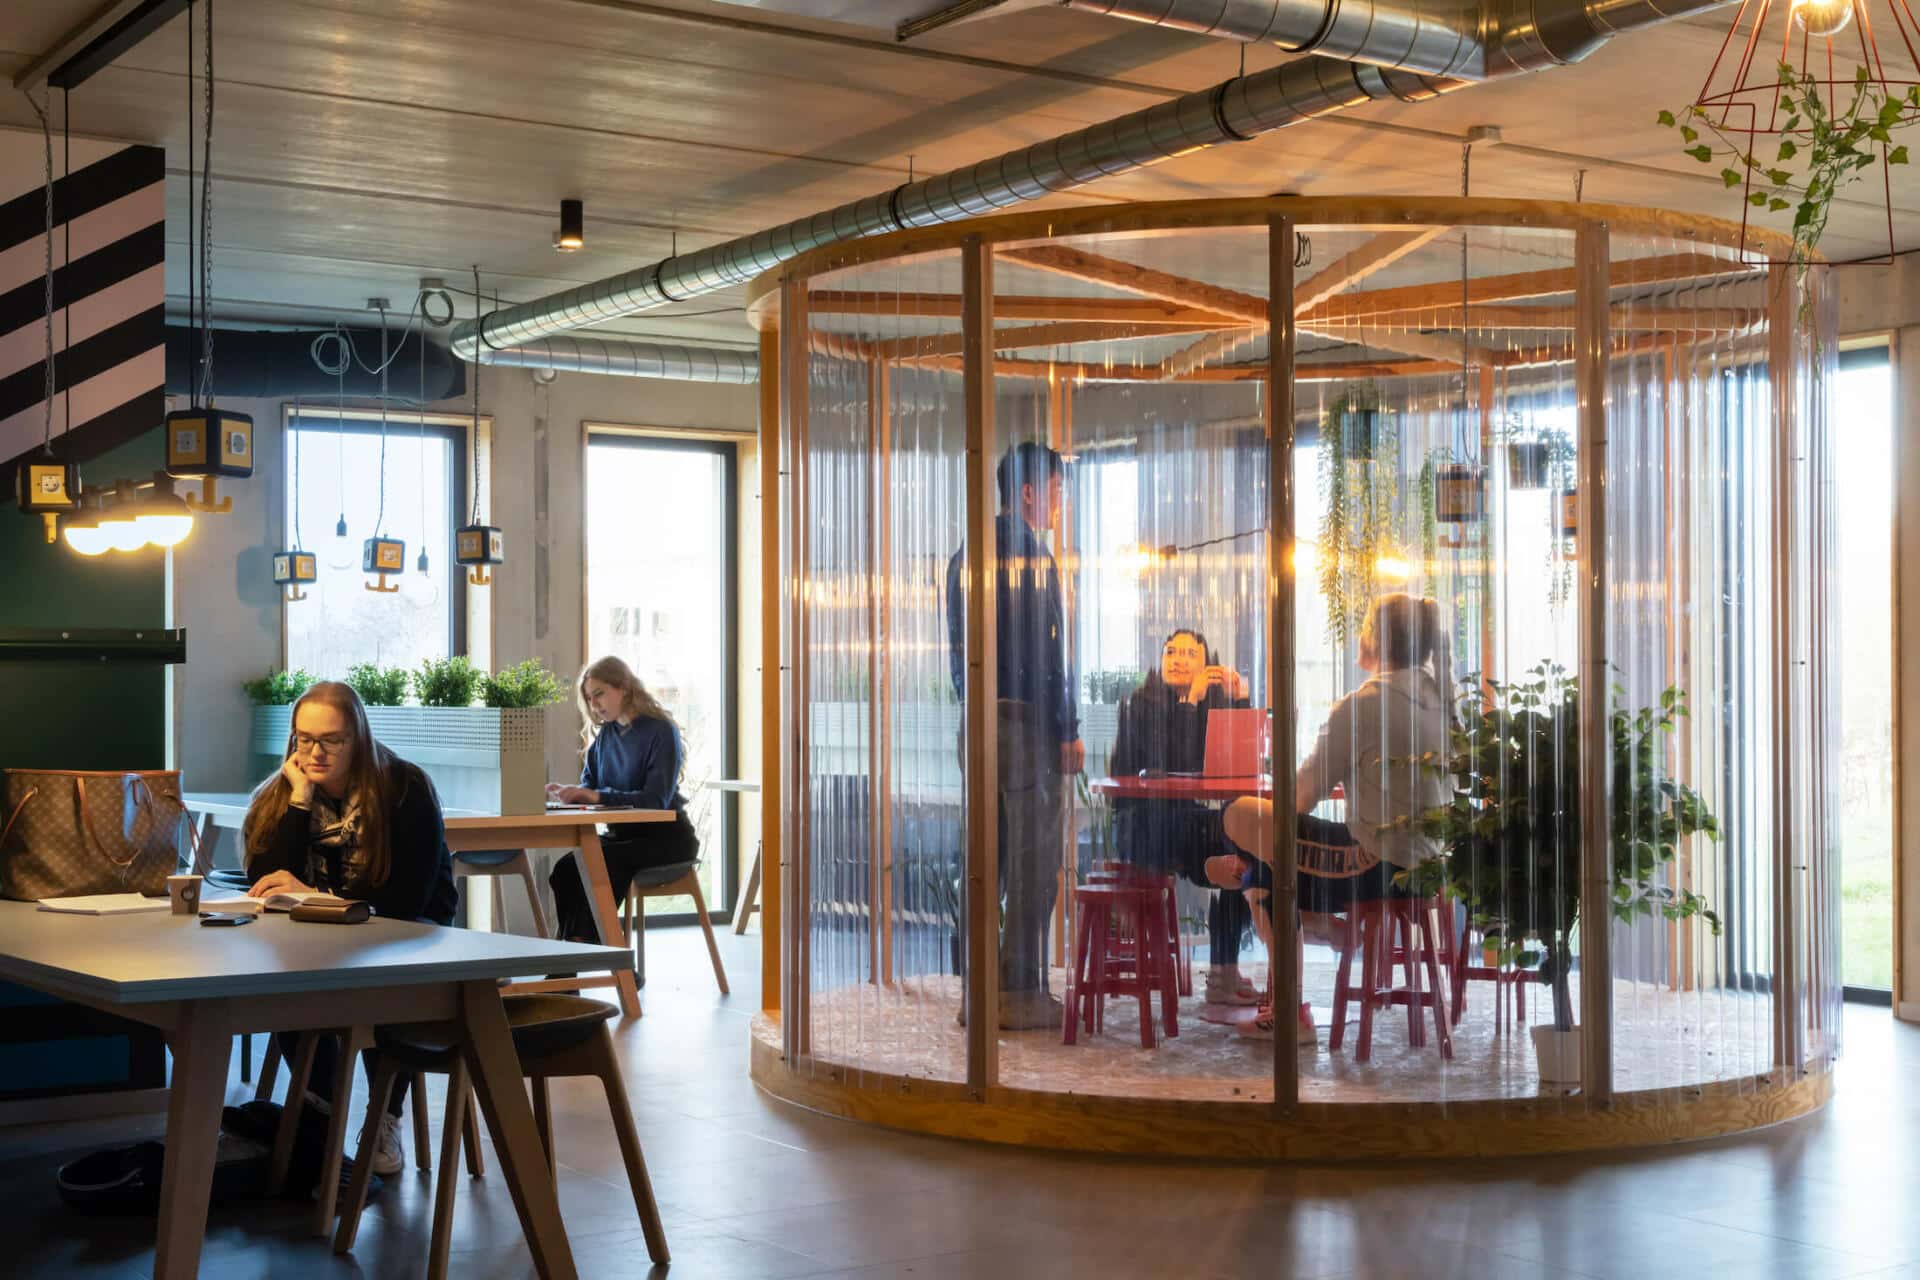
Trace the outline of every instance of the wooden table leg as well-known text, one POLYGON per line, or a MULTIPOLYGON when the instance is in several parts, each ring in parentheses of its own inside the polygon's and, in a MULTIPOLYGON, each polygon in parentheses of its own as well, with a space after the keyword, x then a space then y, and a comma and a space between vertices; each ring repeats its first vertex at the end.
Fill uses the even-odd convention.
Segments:
MULTIPOLYGON (((618 905, 613 894, 598 833, 590 823, 580 828, 577 862, 583 876, 602 944, 629 949, 631 943, 620 923, 618 905)), ((618 966, 613 972, 623 1014, 628 1017, 641 1017, 636 977, 629 966, 618 966)))
POLYGON ((158 1280, 189 1280, 198 1273, 220 1130, 220 1111, 224 1100, 233 1033, 222 1001, 183 1003, 175 1030, 168 1038, 174 1060, 168 1107, 167 1150, 159 1205, 154 1276, 158 1280))
POLYGON ((545 1280, 576 1280, 577 1273, 558 1206, 555 1184, 536 1129, 497 983, 461 983, 460 1000, 465 1037, 462 1051, 472 1075, 475 1095, 494 1140, 496 1154, 514 1203, 538 1274, 545 1280))
POLYGON ((283 1193, 288 1174, 300 1111, 303 1107, 319 1035, 328 1033, 319 1031, 300 1032, 291 1064, 287 1094, 277 1131, 269 1168, 268 1196, 275 1199, 283 1193))
POLYGON ((732 926, 733 933, 737 936, 745 934, 751 914, 755 910, 760 890, 762 848, 757 845, 745 887, 739 899, 732 926))

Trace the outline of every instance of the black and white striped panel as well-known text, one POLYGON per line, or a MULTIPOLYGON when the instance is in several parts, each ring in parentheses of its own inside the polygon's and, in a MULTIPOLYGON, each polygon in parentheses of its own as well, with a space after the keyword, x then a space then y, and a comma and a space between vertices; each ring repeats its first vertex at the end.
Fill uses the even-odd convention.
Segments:
MULTIPOLYGON (((82 462, 157 427, 164 419, 165 154, 162 148, 73 141, 73 171, 54 183, 54 344, 56 380, 53 427, 60 457, 82 462)), ((45 219, 44 154, 40 134, 7 131, 0 141, 0 261, 0 472, 11 473, 13 460, 41 445, 45 428, 45 219)), ((56 165, 60 162, 61 140, 56 139, 56 165)))

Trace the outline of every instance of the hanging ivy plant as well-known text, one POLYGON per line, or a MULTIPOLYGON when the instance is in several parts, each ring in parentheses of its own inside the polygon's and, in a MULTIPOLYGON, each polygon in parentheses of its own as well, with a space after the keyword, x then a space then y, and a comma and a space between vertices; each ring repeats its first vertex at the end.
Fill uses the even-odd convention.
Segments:
POLYGON ((1382 558, 1398 554, 1394 533, 1399 444, 1394 416, 1383 407, 1378 386, 1370 381, 1349 385, 1327 408, 1320 423, 1319 478, 1324 508, 1318 549, 1320 585, 1327 609, 1329 637, 1342 646, 1356 633, 1378 589, 1378 564, 1382 558))
MULTIPOLYGON (((1778 64, 1780 137, 1773 157, 1759 155, 1754 141, 1731 135, 1700 105, 1658 113, 1658 124, 1678 130, 1688 156, 1703 164, 1721 163, 1720 177, 1727 189, 1748 185, 1747 204, 1767 212, 1793 211, 1791 259, 1801 286, 1814 259, 1836 196, 1878 158, 1893 166, 1909 164, 1907 146, 1894 144, 1893 133, 1920 120, 1920 85, 1897 97, 1863 65, 1856 67, 1851 96, 1842 106, 1840 99, 1846 82, 1821 79, 1784 62, 1778 64), (1702 140, 1702 129, 1721 145, 1702 140), (1820 90, 1824 84, 1829 96, 1823 101, 1820 90)), ((1801 287, 1802 320, 1809 318, 1811 298, 1801 287)))

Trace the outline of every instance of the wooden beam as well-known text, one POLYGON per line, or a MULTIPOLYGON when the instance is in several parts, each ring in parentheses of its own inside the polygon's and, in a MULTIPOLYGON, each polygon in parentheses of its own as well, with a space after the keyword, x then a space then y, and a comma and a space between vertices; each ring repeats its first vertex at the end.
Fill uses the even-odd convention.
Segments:
MULTIPOLYGON (((1076 383, 1093 382, 1164 381, 1157 367, 1108 366, 1104 364, 1000 359, 995 361, 995 376, 1069 380, 1076 383)), ((1416 376, 1444 373, 1457 368, 1458 364, 1427 360, 1394 361, 1390 360, 1297 364, 1295 378, 1302 382, 1338 381, 1358 378, 1416 376)), ((1230 382, 1261 381, 1269 375, 1265 362, 1199 368, 1170 380, 1182 382, 1230 382)), ((920 367, 955 373, 964 371, 963 360, 957 356, 940 356, 916 362, 920 367)))
MULTIPOLYGON (((1764 321, 1764 312, 1758 309, 1615 305, 1608 314, 1611 331, 1728 333, 1744 331, 1764 321)), ((1458 329, 1464 313, 1472 330, 1511 329, 1572 330, 1575 326, 1574 307, 1486 305, 1469 307, 1465 312, 1458 305, 1397 313, 1421 328, 1458 329)), ((1356 322, 1317 316, 1310 321, 1317 327, 1329 329, 1356 322)), ((1365 319, 1383 319, 1378 315, 1368 315, 1365 319)))
MULTIPOLYGON (((1303 320, 1396 316, 1408 312, 1460 307, 1462 299, 1458 280, 1433 284, 1346 293, 1317 306, 1303 320)), ((1610 265, 1610 287, 1616 287, 1750 273, 1754 269, 1728 259, 1705 254, 1682 254, 1662 257, 1624 260, 1610 265)), ((1477 278, 1468 283, 1467 303, 1495 302, 1570 294, 1574 289, 1574 270, 1565 268, 1477 278)))
MULTIPOLYGON (((1170 326, 1104 323, 1100 322, 1064 322, 995 330, 992 340, 996 351, 1158 337, 1209 330, 1229 321, 1208 321, 1170 326)), ((911 361, 928 357, 960 354, 965 336, 959 332, 884 340, 871 344, 874 354, 884 360, 911 361)))
MULTIPOLYGON (((1326 267, 1292 289, 1295 316, 1337 295, 1340 291, 1395 262, 1447 232, 1449 227, 1437 226, 1410 231, 1381 233, 1326 267)), ((1265 325, 1212 334, 1175 354, 1162 364, 1163 376, 1170 378, 1214 362, 1230 360, 1240 349, 1257 341, 1266 331, 1265 325)))
MULTIPOLYGON (((1156 298, 1054 297, 1031 295, 1008 295, 995 298, 995 320, 1052 321, 1100 321, 1135 324, 1189 325, 1210 322, 1222 325, 1236 323, 1235 318, 1203 308, 1181 305, 1156 298)), ((940 294, 828 291, 813 291, 809 308, 814 315, 839 314, 939 318, 959 318, 961 301, 960 295, 940 294)))
POLYGON ((1382 350, 1422 357, 1458 368, 1464 359, 1473 365, 1497 363, 1503 354, 1491 348, 1462 343, 1457 336, 1433 334, 1363 325, 1322 327, 1302 319, 1299 323, 1300 332, 1382 350))
POLYGON ((1198 307, 1251 325, 1266 325, 1266 300, 1261 297, 1064 246, 1038 246, 1002 250, 998 257, 1010 263, 1192 307, 1198 307))

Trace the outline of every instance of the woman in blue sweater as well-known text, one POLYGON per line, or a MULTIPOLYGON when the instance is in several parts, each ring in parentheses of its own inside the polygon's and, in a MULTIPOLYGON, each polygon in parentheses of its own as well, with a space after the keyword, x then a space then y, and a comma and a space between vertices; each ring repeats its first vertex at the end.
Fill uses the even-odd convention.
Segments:
MULTIPOLYGON (((584 760, 579 785, 548 784, 549 798, 560 802, 675 811, 674 822, 613 825, 601 843, 615 901, 623 899, 636 872, 698 861, 699 843, 678 788, 685 756, 680 730, 669 713, 646 689, 623 659, 608 655, 586 666, 576 688, 583 721, 584 760)), ((569 853, 554 866, 549 882, 555 897, 561 938, 592 943, 600 941, 575 857, 569 853)))

